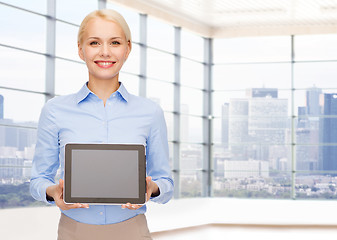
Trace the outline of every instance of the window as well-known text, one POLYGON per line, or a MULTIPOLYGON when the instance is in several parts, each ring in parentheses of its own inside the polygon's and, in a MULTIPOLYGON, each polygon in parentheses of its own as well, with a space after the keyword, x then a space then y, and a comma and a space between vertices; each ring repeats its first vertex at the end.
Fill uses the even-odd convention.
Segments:
POLYGON ((45 28, 46 24, 46 20, 44 17, 26 12, 22 10, 15 9, 1 4, 0 9, 0 14, 4 20, 6 18, 6 24, 0 24, 0 30, 2 34, 0 36, 0 43, 10 46, 45 53, 46 44, 46 32, 45 28))

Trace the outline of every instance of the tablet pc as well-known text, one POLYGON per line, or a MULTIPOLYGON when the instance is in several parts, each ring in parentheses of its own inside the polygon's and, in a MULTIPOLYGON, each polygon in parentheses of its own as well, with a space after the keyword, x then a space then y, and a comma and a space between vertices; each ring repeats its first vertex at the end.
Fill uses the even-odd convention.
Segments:
POLYGON ((127 203, 136 204, 144 204, 146 200, 146 169, 145 146, 136 144, 90 144, 70 143, 65 146, 64 196, 64 203, 71 203, 106 204, 123 204, 127 203))

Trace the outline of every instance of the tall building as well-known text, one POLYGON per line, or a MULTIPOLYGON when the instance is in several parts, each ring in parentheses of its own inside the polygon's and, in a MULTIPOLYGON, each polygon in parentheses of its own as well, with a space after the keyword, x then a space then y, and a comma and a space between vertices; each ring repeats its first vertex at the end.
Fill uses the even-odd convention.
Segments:
MULTIPOLYGON (((274 146, 282 145, 285 143, 288 118, 288 101, 289 100, 285 99, 272 98, 268 96, 266 97, 254 97, 249 100, 249 112, 248 133, 254 145, 251 146, 249 153, 251 159, 270 161, 273 159, 277 159, 286 157, 286 154, 270 156, 270 148, 274 146)), ((274 151, 272 152, 276 153, 279 151, 274 151)))
POLYGON ((322 94, 322 90, 319 88, 313 87, 306 90, 306 105, 298 107, 298 118, 296 130, 296 170, 305 171, 312 171, 320 169, 319 164, 319 147, 318 143, 320 142, 319 135, 320 122, 319 117, 321 114, 320 95, 322 94))
POLYGON ((247 149, 249 141, 248 132, 248 99, 230 99, 229 108, 229 131, 228 138, 229 146, 233 160, 247 160, 248 158, 247 153, 247 149))
MULTIPOLYGON (((324 116, 321 121, 322 125, 320 129, 321 131, 321 138, 322 138, 320 142, 323 144, 337 144, 337 104, 337 93, 328 93, 330 94, 325 93, 323 96, 323 114, 324 116)), ((322 164, 323 170, 330 171, 337 171, 337 146, 329 145, 331 146, 323 145, 321 148, 322 164)))
POLYGON ((306 100, 307 114, 310 116, 316 116, 320 115, 321 111, 321 107, 319 103, 320 95, 322 94, 322 90, 321 89, 314 86, 314 87, 307 89, 306 94, 306 100))
POLYGON ((246 90, 246 96, 252 98, 278 98, 278 89, 276 88, 251 88, 246 90))
POLYGON ((1 94, 0 97, 0 119, 4 119, 4 98, 1 94))
POLYGON ((229 129, 229 103, 224 103, 222 106, 222 110, 221 127, 221 141, 225 148, 228 148, 229 129))

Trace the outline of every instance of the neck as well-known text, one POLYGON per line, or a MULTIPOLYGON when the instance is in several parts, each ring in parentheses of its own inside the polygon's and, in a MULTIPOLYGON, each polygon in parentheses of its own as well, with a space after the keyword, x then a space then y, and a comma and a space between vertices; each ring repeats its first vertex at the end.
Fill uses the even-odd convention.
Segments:
POLYGON ((118 90, 119 86, 119 84, 118 79, 114 79, 113 81, 105 80, 95 80, 89 79, 88 86, 89 89, 94 93, 101 99, 103 100, 105 106, 107 100, 111 95, 114 92, 118 90))

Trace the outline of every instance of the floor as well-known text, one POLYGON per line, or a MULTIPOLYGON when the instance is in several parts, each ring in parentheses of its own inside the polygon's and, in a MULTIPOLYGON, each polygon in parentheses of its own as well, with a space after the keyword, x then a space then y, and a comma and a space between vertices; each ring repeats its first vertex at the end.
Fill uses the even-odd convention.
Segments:
POLYGON ((301 239, 311 240, 337 239, 337 227, 299 227, 287 226, 282 227, 274 226, 276 227, 256 226, 202 226, 183 230, 167 232, 153 233, 153 240, 213 240, 227 239, 244 240, 248 239, 257 240, 303 240, 301 239))

